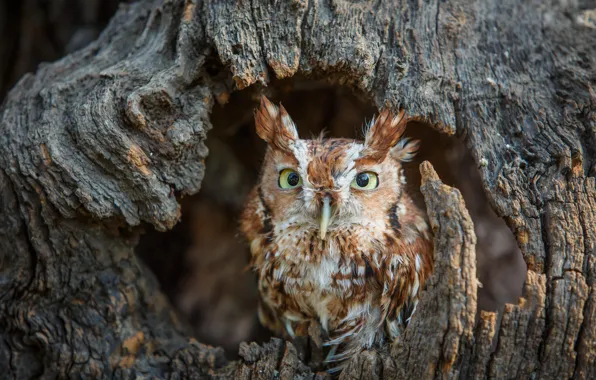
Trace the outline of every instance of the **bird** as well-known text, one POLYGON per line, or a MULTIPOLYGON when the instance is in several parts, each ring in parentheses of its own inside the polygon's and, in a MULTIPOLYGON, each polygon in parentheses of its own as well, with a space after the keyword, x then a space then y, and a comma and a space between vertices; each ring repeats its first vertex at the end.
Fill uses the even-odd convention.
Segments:
POLYGON ((267 145, 258 181, 246 199, 240 219, 240 231, 250 247, 250 265, 256 274, 259 293, 258 318, 263 325, 279 336, 293 339, 299 336, 307 336, 311 323, 317 323, 322 331, 325 345, 329 350, 325 362, 333 370, 341 370, 350 358, 362 351, 385 345, 399 340, 416 309, 421 291, 433 268, 433 252, 432 235, 424 211, 416 205, 406 191, 406 179, 401 164, 411 161, 418 151, 421 141, 402 137, 408 120, 403 110, 396 113, 385 107, 365 128, 363 140, 319 137, 300 139, 295 123, 282 105, 276 106, 263 95, 255 113, 256 133, 267 145))

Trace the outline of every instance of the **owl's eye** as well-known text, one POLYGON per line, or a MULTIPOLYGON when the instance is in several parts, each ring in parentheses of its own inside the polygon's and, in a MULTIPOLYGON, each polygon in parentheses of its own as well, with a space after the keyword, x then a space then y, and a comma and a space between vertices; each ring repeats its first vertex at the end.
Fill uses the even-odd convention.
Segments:
POLYGON ((356 189, 363 190, 372 190, 378 187, 378 178, 376 173, 370 172, 362 172, 357 174, 357 175, 351 183, 351 187, 356 189))
POLYGON ((279 181, 278 183, 281 189, 291 189, 296 187, 302 184, 302 180, 297 172, 291 169, 284 169, 280 172, 279 181))

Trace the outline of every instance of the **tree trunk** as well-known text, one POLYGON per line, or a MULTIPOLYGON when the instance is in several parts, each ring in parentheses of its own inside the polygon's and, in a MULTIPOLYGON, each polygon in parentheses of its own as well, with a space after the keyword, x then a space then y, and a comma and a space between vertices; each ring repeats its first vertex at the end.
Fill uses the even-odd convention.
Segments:
POLYGON ((35 75, 25 75, 8 95, 0 112, 0 308, 0 367, 7 378, 117 377, 282 379, 324 377, 304 364, 315 355, 282 340, 240 345, 240 360, 228 361, 222 350, 197 342, 158 289, 157 281, 133 253, 144 224, 162 231, 172 228, 180 217, 180 196, 198 192, 205 171, 206 133, 211 129, 210 114, 215 102, 225 103, 232 92, 277 85, 279 79, 305 76, 352 87, 380 107, 405 108, 408 114, 445 134, 464 141, 478 166, 489 202, 514 233, 528 267, 523 299, 504 308, 499 325, 495 312, 478 312, 474 226, 459 191, 443 184, 429 163, 421 164, 422 190, 435 236, 435 270, 405 336, 386 352, 364 352, 350 363, 341 378, 573 378, 596 379, 596 24, 590 2, 488 1, 295 1, 291 2, 158 0, 123 5, 96 41, 54 63, 41 66, 35 75))

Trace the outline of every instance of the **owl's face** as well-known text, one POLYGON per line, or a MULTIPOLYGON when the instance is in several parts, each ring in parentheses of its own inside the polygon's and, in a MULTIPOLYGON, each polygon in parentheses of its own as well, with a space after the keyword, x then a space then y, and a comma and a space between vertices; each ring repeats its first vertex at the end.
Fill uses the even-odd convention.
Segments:
POLYGON ((260 182, 260 193, 277 222, 285 224, 280 228, 297 227, 317 230, 321 239, 325 239, 328 232, 354 224, 373 226, 384 222, 384 216, 391 207, 399 207, 399 201, 405 181, 400 162, 410 160, 418 150, 419 142, 400 138, 405 129, 406 122, 403 112, 395 117, 389 112, 383 112, 377 119, 372 121, 363 141, 344 139, 317 139, 311 140, 299 139, 295 125, 283 107, 277 108, 264 97, 256 116, 257 132, 268 144, 260 182))

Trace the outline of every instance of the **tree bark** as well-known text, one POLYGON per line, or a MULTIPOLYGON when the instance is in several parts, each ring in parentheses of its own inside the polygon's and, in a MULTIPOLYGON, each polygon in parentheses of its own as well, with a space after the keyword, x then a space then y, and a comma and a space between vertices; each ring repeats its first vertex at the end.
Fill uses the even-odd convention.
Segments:
POLYGON ((239 361, 227 361, 222 350, 196 342, 160 292, 155 278, 133 254, 143 224, 163 231, 172 227, 180 217, 179 196, 198 192, 203 178, 209 115, 215 102, 225 103, 231 92, 274 84, 277 79, 305 76, 348 85, 368 97, 378 107, 405 108, 408 114, 467 144, 481 173, 484 189, 492 206, 513 231, 529 268, 523 296, 516 305, 506 305, 499 325, 495 313, 481 312, 476 322, 477 280, 473 223, 458 191, 443 184, 428 162, 421 166, 422 190, 435 236, 435 270, 405 336, 386 352, 364 352, 341 374, 341 378, 596 378, 596 69, 596 27, 590 2, 488 1, 300 1, 294 2, 157 0, 123 5, 94 43, 23 77, 8 95, 0 113, 0 315, 0 365, 7 378, 113 377, 282 379, 325 377, 306 366, 309 353, 277 338, 263 345, 242 344, 239 361))

